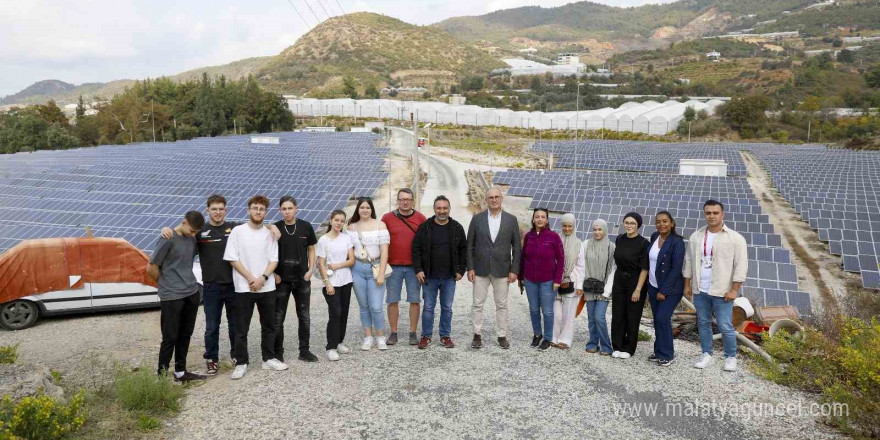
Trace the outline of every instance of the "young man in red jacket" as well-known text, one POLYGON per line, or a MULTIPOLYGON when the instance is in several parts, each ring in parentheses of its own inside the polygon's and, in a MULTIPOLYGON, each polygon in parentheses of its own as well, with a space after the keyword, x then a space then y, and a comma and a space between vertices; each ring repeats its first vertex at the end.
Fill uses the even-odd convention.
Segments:
POLYGON ((382 218, 382 222, 386 224, 391 238, 388 261, 392 268, 392 273, 386 278, 387 304, 387 309, 390 331, 386 344, 391 345, 397 344, 398 339, 397 332, 399 313, 398 304, 400 300, 404 281, 406 285, 407 300, 410 304, 409 316, 410 324, 409 344, 418 345, 417 329, 420 312, 420 286, 414 270, 411 253, 412 243, 419 225, 426 220, 425 216, 414 209, 414 198, 413 191, 408 188, 403 188, 398 191, 397 196, 398 209, 386 213, 382 218))

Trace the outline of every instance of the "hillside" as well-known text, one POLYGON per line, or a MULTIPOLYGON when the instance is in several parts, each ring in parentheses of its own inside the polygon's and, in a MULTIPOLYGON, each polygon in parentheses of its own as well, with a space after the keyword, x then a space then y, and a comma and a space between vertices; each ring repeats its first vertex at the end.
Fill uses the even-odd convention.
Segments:
POLYGON ((6 96, 0 100, 0 105, 13 104, 24 101, 32 97, 37 97, 47 95, 54 95, 66 92, 75 88, 75 85, 56 80, 44 80, 35 83, 19 92, 15 94, 6 96))
POLYGON ((432 86, 437 82, 448 84, 456 82, 462 75, 487 73, 492 69, 505 66, 500 60, 458 40, 440 29, 412 25, 391 17, 370 13, 355 13, 329 19, 317 26, 269 62, 257 75, 260 82, 271 90, 292 93, 327 93, 341 88, 343 76, 352 76, 363 86, 372 84, 378 87, 388 83, 398 83, 405 86, 432 86))
POLYGON ((432 25, 446 31, 464 41, 488 43, 510 49, 533 47, 550 50, 569 48, 594 49, 594 42, 610 42, 615 53, 636 49, 648 49, 666 46, 670 42, 723 32, 728 30, 748 27, 759 21, 778 18, 783 11, 802 9, 816 0, 683 0, 674 3, 624 8, 608 6, 585 1, 552 8, 533 6, 502 10, 475 17, 454 17, 432 25))

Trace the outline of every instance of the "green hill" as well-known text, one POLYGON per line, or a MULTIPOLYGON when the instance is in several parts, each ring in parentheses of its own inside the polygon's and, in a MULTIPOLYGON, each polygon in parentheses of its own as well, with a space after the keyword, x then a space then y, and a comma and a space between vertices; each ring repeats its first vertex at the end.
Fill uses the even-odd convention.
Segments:
POLYGON ((664 45, 668 42, 720 32, 732 28, 745 27, 758 21, 779 18, 782 11, 802 9, 816 0, 684 0, 673 3, 624 8, 608 6, 585 1, 552 8, 533 6, 502 10, 475 17, 454 17, 433 25, 465 41, 485 41, 499 46, 513 48, 525 45, 554 43, 559 46, 590 39, 614 42, 620 50, 639 44, 647 47, 664 45))
POLYGON ((353 77, 362 85, 373 84, 377 86, 394 82, 407 86, 432 86, 438 81, 445 84, 456 82, 462 75, 486 73, 493 69, 505 66, 500 60, 458 40, 442 30, 432 27, 415 26, 390 17, 371 13, 355 13, 329 19, 317 26, 269 62, 257 75, 260 82, 272 90, 291 93, 302 93, 308 91, 319 93, 340 89, 344 75, 353 77))

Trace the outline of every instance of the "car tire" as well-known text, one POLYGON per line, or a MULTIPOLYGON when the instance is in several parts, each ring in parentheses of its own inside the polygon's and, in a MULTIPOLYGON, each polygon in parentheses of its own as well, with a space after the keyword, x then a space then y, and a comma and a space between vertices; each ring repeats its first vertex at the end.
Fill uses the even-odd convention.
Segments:
POLYGON ((16 300, 0 305, 0 326, 10 330, 21 330, 33 326, 37 321, 39 317, 39 308, 35 303, 23 300, 16 300))

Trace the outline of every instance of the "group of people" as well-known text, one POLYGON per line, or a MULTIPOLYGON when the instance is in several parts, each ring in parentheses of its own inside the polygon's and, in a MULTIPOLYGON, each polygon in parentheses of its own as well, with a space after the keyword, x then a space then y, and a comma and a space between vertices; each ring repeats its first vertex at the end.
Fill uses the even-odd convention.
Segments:
POLYGON ((272 225, 263 225, 270 201, 262 195, 248 199, 249 221, 240 225, 226 221, 226 200, 217 194, 207 199, 208 223, 198 211, 188 211, 178 227, 164 229, 146 270, 158 283, 162 335, 158 371, 167 374, 173 353, 175 382, 206 378, 186 370, 186 356, 200 300, 204 302, 206 321, 204 356, 208 375, 217 374, 219 358, 219 330, 222 312, 226 308, 234 380, 243 377, 249 364, 247 338, 255 305, 260 315, 262 369, 285 371, 283 328, 290 294, 294 297, 298 323, 299 360, 317 362, 309 347, 311 276, 319 276, 328 310, 326 357, 333 362, 353 350, 344 344, 352 290, 356 298, 364 334, 360 350, 385 349, 398 342, 399 304, 404 287, 409 308, 409 343, 423 350, 431 346, 438 298, 440 303, 439 340, 442 347, 453 348, 451 328, 456 282, 465 277, 473 284, 471 349, 482 349, 483 310, 491 285, 495 310, 495 329, 498 347, 510 349, 508 300, 510 284, 517 283, 528 299, 533 335, 530 346, 542 351, 554 347, 565 349, 572 347, 576 316, 586 308, 589 336, 585 351, 627 360, 635 353, 644 302, 649 301, 654 320, 655 342, 649 359, 664 367, 675 362, 671 317, 683 296, 692 300, 697 312, 702 354, 693 367, 705 368, 713 363, 713 320, 722 335, 726 371, 736 371, 736 334, 732 322, 733 303, 747 274, 746 243, 742 236, 724 225, 724 206, 710 199, 703 206, 706 224, 686 240, 677 233, 675 219, 667 210, 655 214, 656 231, 649 239, 641 235, 642 215, 632 211, 623 217, 623 233, 611 239, 606 220, 593 220, 587 240, 578 240, 574 214, 562 215, 560 233, 550 230, 550 211, 540 208, 534 210, 530 230, 523 235, 516 217, 503 209, 503 193, 496 187, 486 193, 488 209, 473 216, 467 230, 450 216, 450 201, 442 195, 433 200, 434 215, 428 219, 414 208, 413 191, 403 188, 397 194, 398 208, 378 219, 372 198, 358 198, 350 220, 341 209, 330 213, 326 232, 318 241, 310 224, 297 218, 297 202, 291 195, 280 198, 279 207, 283 219, 272 225), (203 287, 196 281, 192 270, 194 256, 199 255, 203 287), (612 307, 610 333, 605 319, 609 301, 612 307), (385 332, 385 311, 388 315, 388 336, 385 332), (421 316, 421 335, 416 331, 421 316))

